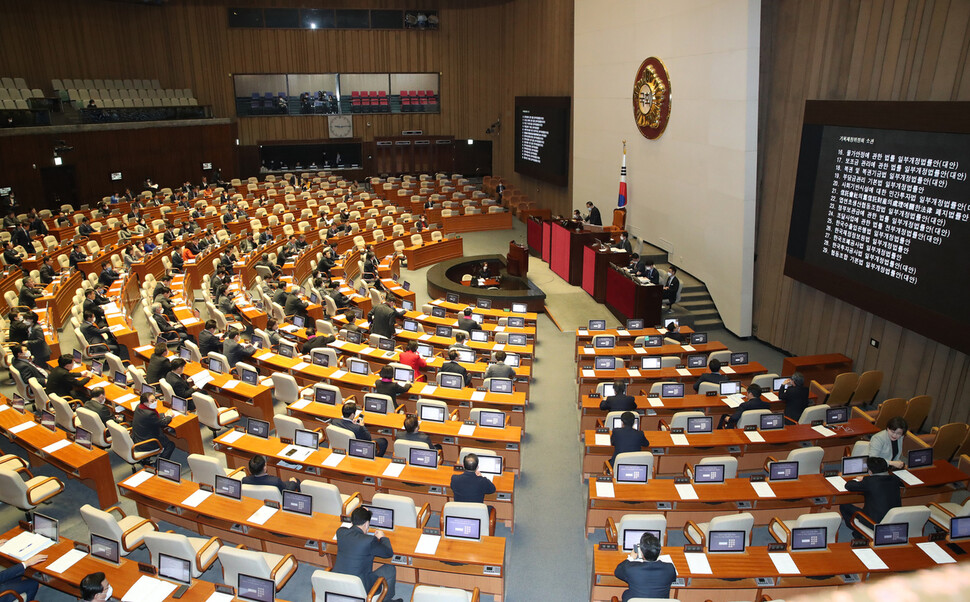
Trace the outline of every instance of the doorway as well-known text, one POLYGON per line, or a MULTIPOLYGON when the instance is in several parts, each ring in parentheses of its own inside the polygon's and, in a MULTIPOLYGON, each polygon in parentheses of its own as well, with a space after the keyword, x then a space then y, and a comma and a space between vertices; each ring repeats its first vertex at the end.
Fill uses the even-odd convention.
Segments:
POLYGON ((76 210, 79 206, 76 178, 76 168, 72 165, 42 167, 40 171, 43 183, 45 207, 50 209, 59 208, 63 204, 71 204, 76 210))

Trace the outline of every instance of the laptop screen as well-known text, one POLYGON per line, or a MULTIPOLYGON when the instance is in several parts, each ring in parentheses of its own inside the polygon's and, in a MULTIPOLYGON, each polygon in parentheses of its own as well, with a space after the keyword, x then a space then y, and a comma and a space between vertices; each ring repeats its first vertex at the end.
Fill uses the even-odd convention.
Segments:
POLYGON ((449 326, 437 326, 435 330, 436 336, 447 338, 452 338, 453 334, 453 329, 449 326))
POLYGON ((710 531, 708 535, 708 553, 737 552, 744 552, 746 543, 746 533, 743 531, 710 531))
POLYGON ((282 490, 282 499, 281 510, 293 513, 308 516, 312 516, 312 496, 294 491, 282 490))
POLYGON ((354 344, 361 344, 362 336, 360 332, 352 331, 348 331, 345 336, 347 342, 354 344))
POLYGON ((618 483, 637 483, 642 484, 647 482, 648 478, 648 469, 647 465, 622 464, 617 464, 614 470, 615 481, 618 483))
POLYGON ((658 347, 662 346, 663 342, 663 337, 659 335, 649 335, 644 337, 643 342, 643 347, 658 347))
POLYGON ((458 293, 448 292, 450 293, 446 293, 446 301, 449 303, 459 303, 459 295, 458 293))
POLYGON ((687 361, 687 368, 702 368, 706 366, 707 362, 707 357, 702 354, 693 354, 688 356, 687 361))
POLYGON ((103 365, 102 367, 102 362, 98 360, 93 360, 91 368, 93 373, 98 376, 102 376, 103 365))
POLYGON ((247 369, 243 369, 241 374, 241 378, 242 382, 255 386, 258 382, 258 375, 256 371, 247 369))
POLYGON ((420 408, 420 413, 419 418, 422 420, 443 423, 446 417, 446 410, 445 408, 432 405, 422 405, 420 408))
POLYGON ((965 517, 952 517, 950 520, 950 525, 949 540, 959 540, 970 539, 970 516, 965 517))
POLYGON ((297 315, 292 316, 292 324, 298 328, 305 328, 306 320, 303 316, 297 315))
POLYGON ((91 533, 91 543, 90 548, 92 556, 116 564, 120 562, 120 545, 118 541, 107 538, 91 533))
POLYGON ((708 341, 708 337, 707 333, 695 332, 690 335, 690 343, 693 345, 702 344, 706 344, 708 341))
POLYGON ((909 523, 876 524, 874 530, 873 546, 877 546, 902 545, 908 543, 908 533, 909 523))
POLYGON ((852 456, 842 458, 842 468, 841 472, 842 476, 853 476, 867 473, 867 466, 868 456, 852 456))
POLYGON ((680 398, 684 397, 685 385, 682 383, 665 383, 661 385, 661 398, 680 398))
POLYGON ((615 338, 611 336, 598 336, 593 338, 593 343, 595 348, 608 349, 615 347, 615 338))
POLYGON ((825 421, 828 425, 840 424, 847 423, 849 416, 849 408, 845 406, 840 407, 830 408, 826 410, 825 421))
POLYGON ((760 416, 760 430, 778 430, 784 428, 784 413, 771 413, 769 414, 764 414, 760 416))
POLYGON ((404 281, 402 284, 402 286, 405 290, 406 291, 410 291, 411 287, 411 283, 408 281, 404 281))
POLYGON ((504 362, 504 364, 509 366, 515 368, 519 367, 521 360, 519 355, 515 353, 507 353, 504 362))
POLYGON ((794 462, 784 461, 769 463, 769 479, 773 481, 794 480, 798 478, 799 465, 797 461, 794 462))
POLYGON ((588 330, 593 331, 606 330, 606 320, 602 320, 592 319, 594 320, 589 320, 588 325, 588 330))
POLYGON ((181 469, 181 465, 177 462, 169 460, 160 457, 157 461, 156 475, 179 484, 180 481, 181 469))
POLYGON ((694 466, 694 477, 693 481, 696 483, 723 483, 725 478, 725 465, 721 464, 699 464, 694 466))
POLYGON ((235 499, 241 499, 241 481, 220 475, 215 475, 214 488, 214 493, 235 499))
POLYGON ((445 373, 440 375, 440 386, 451 389, 462 389, 464 385, 464 380, 462 376, 457 374, 449 374, 445 373))
POLYGON ((370 373, 369 363, 363 360, 349 359, 348 361, 348 365, 351 373, 361 375, 366 375, 370 373))
POLYGON ((32 528, 33 532, 55 542, 59 542, 58 533, 58 521, 48 516, 38 513, 33 514, 32 528))
POLYGON ((436 450, 432 450, 417 448, 410 448, 408 462, 411 465, 432 468, 436 468, 438 458, 436 450))
POLYGON ((607 398, 615 395, 615 385, 612 383, 602 383, 602 395, 607 398))
POLYGON ((459 538, 473 540, 479 540, 481 536, 481 521, 476 518, 453 516, 448 516, 444 517, 445 529, 445 537, 459 538))
POLYGON ((403 324, 404 331, 414 332, 418 332, 418 323, 413 320, 405 320, 403 324))
POLYGON ((385 351, 394 351, 395 343, 393 339, 386 338, 378 339, 378 348, 385 351))
POLYGON ((414 379, 414 374, 412 369, 408 368, 395 367, 394 370, 393 380, 397 381, 410 382, 414 379))
POLYGON ((433 355, 433 348, 429 345, 419 343, 417 351, 418 355, 425 359, 431 358, 433 355))
POLYGON ((335 391, 318 387, 314 387, 315 402, 331 405, 335 405, 337 396, 335 391))
POLYGON ((478 298, 476 304, 478 308, 483 309, 491 309, 492 303, 492 299, 482 298, 478 298))
POLYGON ((446 317, 446 312, 445 308, 434 306, 433 305, 431 315, 437 318, 442 318, 446 317))
POLYGON ((181 397, 173 395, 171 399, 171 408, 176 412, 184 414, 187 412, 188 405, 187 400, 181 397))
POLYGON ((190 561, 186 560, 160 552, 158 555, 158 575, 165 579, 185 584, 191 583, 191 565, 190 561))
POLYGON ((119 371, 115 371, 113 379, 115 384, 121 386, 127 386, 127 375, 123 372, 119 371))
POLYGON ((660 356, 646 356, 641 358, 641 369, 648 370, 653 370, 660 369, 662 361, 660 356))
POLYGON ((789 377, 778 377, 773 379, 772 383, 772 387, 773 391, 779 391, 785 384, 789 379, 789 377))
POLYGON ((92 449, 92 437, 90 432, 80 427, 76 427, 75 434, 74 442, 83 447, 87 449, 92 449))
POLYGON ((508 338, 508 344, 515 346, 527 346, 527 336, 524 334, 510 334, 508 338))
POLYGON ((382 397, 378 397, 373 395, 364 395, 364 411, 382 414, 387 414, 388 410, 388 400, 382 397))
POLYGON ((688 417, 686 431, 689 434, 704 433, 711 433, 713 430, 713 417, 709 416, 699 416, 697 417, 688 417))
POLYGON ((508 317, 508 326, 514 328, 523 328, 525 325, 525 319, 521 317, 508 317))
MULTIPOLYGON (((612 421, 611 430, 615 430, 623 427, 622 416, 615 416, 612 421)), ((634 424, 631 426, 635 430, 639 430, 640 417, 637 415, 634 420, 634 424)))
POLYGON ((639 544, 642 538, 643 534, 648 533, 660 540, 660 530, 629 529, 625 529, 623 532, 623 551, 632 551, 635 545, 639 544))
POLYGON ((740 365, 744 365, 748 363, 748 352, 738 352, 736 353, 731 353, 730 358, 730 365, 733 366, 740 365))
POLYGON ((393 530, 394 526, 394 509, 368 505, 363 506, 372 512, 370 523, 371 527, 382 529, 393 530))
POLYGON ((329 367, 329 357, 321 350, 313 350, 311 353, 311 360, 313 364, 323 367, 329 367))
POLYGON ((737 394, 741 393, 741 385, 740 381, 727 381, 719 383, 719 394, 723 396, 737 394))
POLYGON ((55 415, 51 411, 44 410, 41 415, 41 419, 40 422, 42 426, 51 430, 55 429, 56 421, 55 415))
POLYGON ((925 466, 929 466, 933 464, 933 448, 928 448, 924 449, 916 449, 908 452, 908 456, 907 467, 912 469, 925 466))
POLYGON ((616 357, 609 356, 611 357, 596 357, 594 362, 594 366, 596 370, 614 370, 616 357))
POLYGON ((472 330, 470 333, 470 337, 472 341, 479 342, 488 342, 488 335, 485 331, 481 330, 472 330))
POLYGON ((222 373, 223 369, 221 360, 211 357, 209 358, 208 369, 211 371, 217 373, 222 373))
POLYGON ((366 459, 374 459, 376 452, 376 443, 373 441, 360 440, 356 439, 350 439, 348 445, 348 456, 366 459))
POLYGON ((75 364, 79 364, 83 363, 83 357, 82 353, 78 350, 77 349, 73 349, 72 358, 73 356, 73 361, 75 364))
POLYGON ((500 393, 509 394, 513 393, 513 385, 511 379, 491 378, 489 381, 489 392, 494 393, 500 393))
POLYGON ((503 428, 506 421, 506 416, 504 412, 483 410, 479 414, 479 425, 496 428, 503 428))
POLYGON ((291 343, 285 341, 281 341, 278 348, 279 354, 280 355, 287 358, 293 358, 296 354, 296 347, 291 343))
MULTIPOLYGON (((147 395, 151 395, 155 394, 155 389, 153 386, 146 383, 147 384, 142 384, 141 389, 141 393, 147 395)), ((121 374, 120 372, 115 374, 121 374)))
POLYGON ((643 319, 628 319, 626 322, 626 330, 638 330, 643 329, 645 324, 643 319))
POLYGON ((521 303, 513 303, 512 306, 511 311, 518 313, 527 313, 527 304, 521 303))
POLYGON ((293 443, 298 446, 313 449, 318 449, 319 443, 320 433, 315 431, 300 429, 295 429, 293 443))
POLYGON ((479 455, 479 471, 486 474, 501 475, 503 471, 503 459, 501 456, 483 455, 479 455))
POLYGON ((457 358, 459 362, 468 363, 474 363, 475 359, 475 355, 474 351, 467 349, 462 349, 458 348, 460 349, 456 349, 457 353, 457 358))
POLYGON ((406 300, 401 300, 402 308, 406 311, 413 311, 415 307, 414 303, 412 301, 408 300, 404 299, 406 300))
POLYGON ((792 528, 790 538, 792 551, 823 550, 827 548, 827 527, 821 527, 792 528))
POLYGON ((264 579, 257 577, 240 573, 238 577, 237 597, 242 600, 254 602, 274 602, 275 596, 275 582, 271 579, 264 579))
POLYGON ((252 418, 248 418, 247 427, 247 434, 262 438, 268 438, 269 434, 269 422, 252 418))
POLYGON ((484 316, 481 314, 476 313, 471 315, 471 319, 475 322, 480 325, 484 322, 484 316))

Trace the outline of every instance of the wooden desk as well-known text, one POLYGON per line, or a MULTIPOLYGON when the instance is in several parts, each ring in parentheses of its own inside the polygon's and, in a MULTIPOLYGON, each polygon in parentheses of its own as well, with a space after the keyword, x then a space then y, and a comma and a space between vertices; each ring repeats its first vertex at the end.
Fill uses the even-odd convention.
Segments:
POLYGON ((71 477, 77 479, 92 488, 97 493, 100 506, 106 508, 118 502, 118 496, 112 474, 110 460, 106 451, 98 448, 86 449, 73 443, 52 452, 44 451, 48 446, 69 440, 66 433, 59 430, 51 431, 35 422, 32 415, 19 413, 7 404, 7 398, 0 396, 0 401, 3 405, 0 411, 0 429, 13 442, 21 447, 27 452, 30 465, 35 466, 50 464, 71 477), (17 432, 11 432, 24 423, 32 426, 17 432))
POLYGON ((410 246, 404 249, 404 253, 408 263, 408 269, 413 270, 419 269, 447 259, 457 258, 463 256, 463 242, 461 238, 455 238, 453 239, 448 239, 437 242, 426 243, 419 246, 410 246))
MULTIPOLYGON (((443 465, 435 469, 406 465, 399 477, 384 475, 392 461, 389 457, 370 460, 346 456, 335 468, 324 464, 333 451, 322 447, 300 463, 279 453, 287 447, 276 437, 264 439, 245 434, 231 443, 225 443, 237 434, 233 429, 212 440, 214 447, 225 454, 228 467, 233 468, 245 467, 252 456, 260 454, 267 458, 267 473, 276 475, 285 480, 292 477, 328 482, 338 485, 345 494, 359 491, 365 500, 370 500, 375 492, 398 493, 412 498, 419 506, 429 502, 434 512, 441 512, 445 503, 452 500, 450 481, 455 472, 454 467, 443 465), (289 469, 279 465, 280 461, 300 465, 295 469, 289 469)), ((486 503, 495 506, 497 517, 512 529, 514 475, 509 471, 493 479, 496 493, 486 497, 486 503)))
POLYGON ((663 323, 661 312, 661 306, 663 291, 661 286, 634 280, 618 269, 616 265, 610 264, 606 269, 606 292, 605 303, 608 309, 622 322, 634 318, 643 318, 646 324, 659 325, 663 323))
POLYGON ((512 229, 513 215, 509 212, 505 211, 500 213, 485 213, 469 215, 456 215, 441 218, 442 227, 445 234, 477 231, 500 230, 512 229))
POLYGON ((630 254, 625 252, 614 252, 610 247, 602 248, 595 246, 585 246, 583 250, 583 265, 582 288, 594 298, 597 302, 602 303, 606 300, 607 292, 607 279, 608 267, 614 265, 625 267, 629 262, 630 254))
MULTIPOLYGON (((607 329, 599 331, 591 331, 584 327, 576 330, 576 344, 579 346, 591 346, 593 337, 605 334, 612 335, 617 338, 617 345, 632 345, 637 337, 646 336, 665 335, 667 332, 666 328, 655 328, 651 327, 640 329, 628 330, 624 328, 616 329, 607 329)), ((695 331, 690 327, 685 325, 679 328, 679 332, 686 335, 695 331)))
MULTIPOLYGON (((601 382, 610 382, 621 380, 628 383, 628 393, 637 385, 663 381, 692 383, 701 375, 708 372, 708 368, 685 368, 681 369, 670 367, 653 370, 625 369, 615 370, 593 370, 581 369, 578 380, 580 396, 595 391, 596 385, 601 382)), ((726 374, 730 380, 739 380, 744 385, 748 384, 754 376, 767 373, 767 369, 758 362, 751 362, 744 365, 722 367, 721 373, 726 374)))
POLYGON ((44 295, 36 300, 38 308, 46 308, 48 313, 48 319, 55 328, 60 329, 66 323, 74 302, 73 299, 76 289, 80 287, 83 276, 78 270, 70 275, 56 280, 46 287, 44 295))
MULTIPOLYGON (((706 354, 727 350, 727 346, 720 342, 715 341, 710 343, 694 345, 675 345, 667 344, 656 347, 636 347, 632 345, 621 345, 611 348, 597 348, 587 345, 577 346, 576 355, 577 362, 581 361, 590 362, 596 357, 615 357, 625 359, 631 359, 639 365, 639 358, 645 356, 677 356, 682 358, 686 361, 687 355, 706 354)), ((628 361, 628 367, 632 367, 628 361)))
POLYGON ((551 223, 549 242, 550 248, 550 258, 549 263, 552 271, 571 284, 577 286, 582 285, 583 267, 583 248, 594 240, 606 241, 610 239, 609 232, 584 230, 582 225, 565 221, 551 223))
MULTIPOLYGON (((535 328, 538 314, 534 312, 513 312, 501 309, 485 309, 473 307, 475 313, 483 315, 486 323, 492 322, 497 323, 500 318, 507 317, 522 317, 525 321, 525 328, 535 328)), ((449 313, 457 318, 458 313, 462 312, 469 305, 461 303, 451 303, 447 301, 439 299, 434 299, 429 302, 430 304, 445 308, 449 313)))
POLYGON ((782 376, 789 376, 797 371, 802 373, 805 378, 805 382, 809 382, 813 379, 823 383, 834 382, 835 376, 840 373, 852 371, 853 360, 843 354, 833 353, 827 354, 789 357, 783 358, 782 371, 782 376))

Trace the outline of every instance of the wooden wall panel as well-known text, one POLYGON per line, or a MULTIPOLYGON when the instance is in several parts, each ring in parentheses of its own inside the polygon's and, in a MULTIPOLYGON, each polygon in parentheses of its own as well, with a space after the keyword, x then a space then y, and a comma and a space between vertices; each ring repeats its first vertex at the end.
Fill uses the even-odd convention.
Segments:
MULTIPOLYGON (((840 351, 854 358, 858 370, 881 369, 888 375, 880 396, 911 396, 928 392, 935 399, 930 422, 970 421, 970 357, 783 276, 783 268, 805 100, 967 100, 970 96, 970 3, 959 0, 819 0, 815 2, 781 0, 762 3, 762 49, 759 133, 758 235, 756 245, 754 327, 758 338, 797 355, 840 351), (869 345, 870 337, 881 342, 878 350, 869 345)), ((953 269, 966 269, 963 258, 959 258, 953 269)))

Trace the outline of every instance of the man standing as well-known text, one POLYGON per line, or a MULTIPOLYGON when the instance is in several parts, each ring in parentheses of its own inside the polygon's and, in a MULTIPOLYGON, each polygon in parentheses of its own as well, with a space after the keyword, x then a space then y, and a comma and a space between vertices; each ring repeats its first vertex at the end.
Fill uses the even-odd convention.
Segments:
POLYGON ((586 204, 588 212, 587 216, 585 217, 585 221, 591 225, 602 226, 602 221, 599 209, 589 200, 586 204))
POLYGON ((677 268, 673 266, 669 266, 667 274, 667 277, 664 284, 663 291, 663 300, 667 301, 670 306, 677 300, 677 298, 680 288, 680 284, 679 280, 676 276, 677 268))
POLYGON ((363 583, 365 590, 369 590, 379 578, 384 578, 387 584, 386 597, 391 602, 404 602, 399 598, 394 598, 396 586, 396 568, 391 564, 383 564, 378 569, 373 570, 374 557, 391 558, 394 553, 390 542, 381 530, 376 530, 373 535, 368 533, 372 512, 363 506, 358 506, 351 514, 351 527, 339 527, 336 533, 338 551, 332 571, 338 573, 357 576, 363 583))
POLYGON ((395 333, 395 323, 399 314, 394 308, 394 302, 389 296, 385 302, 374 307, 368 314, 368 319, 370 322, 370 332, 389 338, 393 338, 395 333))

